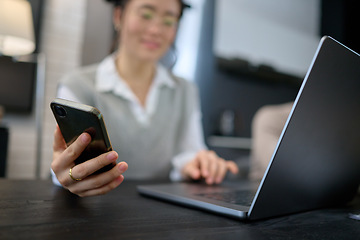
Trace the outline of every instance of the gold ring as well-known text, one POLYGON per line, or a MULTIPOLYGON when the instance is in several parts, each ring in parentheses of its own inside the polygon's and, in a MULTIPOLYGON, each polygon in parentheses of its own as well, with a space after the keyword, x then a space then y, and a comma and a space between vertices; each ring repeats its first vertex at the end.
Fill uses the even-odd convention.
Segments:
POLYGON ((70 176, 72 180, 76 181, 80 181, 83 179, 79 178, 74 178, 72 175, 72 168, 70 168, 69 172, 69 176, 70 176))

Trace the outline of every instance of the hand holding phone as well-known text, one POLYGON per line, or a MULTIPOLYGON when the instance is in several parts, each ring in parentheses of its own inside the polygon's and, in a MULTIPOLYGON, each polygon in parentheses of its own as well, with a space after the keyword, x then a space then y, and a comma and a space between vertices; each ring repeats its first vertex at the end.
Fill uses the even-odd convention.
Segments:
POLYGON ((127 170, 128 166, 126 162, 115 163, 118 157, 116 152, 112 150, 111 144, 106 129, 103 118, 99 111, 95 108, 87 105, 60 99, 55 99, 51 104, 51 108, 57 121, 58 125, 54 134, 53 160, 51 167, 55 174, 60 184, 71 192, 82 197, 100 195, 104 194, 112 190, 121 184, 124 179, 123 173, 127 170))
MULTIPOLYGON (((99 110, 91 106, 62 99, 55 99, 50 105, 55 118, 66 143, 69 147, 83 132, 87 132, 91 137, 91 141, 87 147, 75 161, 75 164, 79 164, 112 150, 112 147, 107 132, 103 117, 99 110)), ((94 173, 96 174, 110 170, 116 165, 112 163, 94 173)))

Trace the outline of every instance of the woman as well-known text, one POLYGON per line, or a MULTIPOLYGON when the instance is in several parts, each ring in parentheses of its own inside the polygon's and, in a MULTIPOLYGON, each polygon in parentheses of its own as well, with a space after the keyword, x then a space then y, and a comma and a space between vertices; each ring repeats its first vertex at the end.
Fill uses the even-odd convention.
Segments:
POLYGON ((80 196, 89 196, 107 193, 122 183, 125 174, 128 178, 141 179, 164 178, 170 174, 171 180, 193 179, 204 179, 208 184, 221 183, 227 171, 237 173, 238 169, 235 163, 218 157, 213 151, 206 150, 203 140, 197 91, 193 84, 172 75, 158 62, 174 42, 178 24, 185 4, 180 0, 119 0, 114 8, 113 23, 119 35, 118 50, 106 58, 99 64, 83 68, 67 76, 61 81, 58 92, 58 96, 97 107, 103 113, 113 147, 116 151, 107 153, 75 166, 74 161, 91 140, 88 134, 84 133, 72 144, 67 148, 59 129, 55 129, 52 169, 59 183, 70 191, 80 196), (96 175, 90 175, 104 166, 116 161, 118 157, 125 162, 120 162, 108 172, 96 175))

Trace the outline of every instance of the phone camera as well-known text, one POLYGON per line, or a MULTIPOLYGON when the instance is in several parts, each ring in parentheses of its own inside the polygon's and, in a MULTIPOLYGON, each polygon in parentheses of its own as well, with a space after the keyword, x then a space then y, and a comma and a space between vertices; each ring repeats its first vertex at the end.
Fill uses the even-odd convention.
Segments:
POLYGON ((66 112, 64 108, 60 106, 54 106, 54 109, 57 115, 61 117, 66 117, 66 112))

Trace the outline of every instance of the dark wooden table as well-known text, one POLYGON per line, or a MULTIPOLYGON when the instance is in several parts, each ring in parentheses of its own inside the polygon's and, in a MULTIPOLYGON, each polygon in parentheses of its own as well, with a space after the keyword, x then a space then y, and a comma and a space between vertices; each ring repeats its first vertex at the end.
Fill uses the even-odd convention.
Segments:
POLYGON ((136 190, 136 185, 145 182, 126 181, 114 191, 104 196, 85 198, 79 198, 45 180, 24 181, 20 180, 0 180, 0 239, 55 239, 75 239, 79 240, 88 239, 220 239, 258 239, 317 239, 337 239, 360 239, 360 221, 353 220, 347 217, 349 212, 360 212, 360 195, 348 206, 330 209, 324 209, 256 222, 243 222, 194 209, 186 208, 139 195, 136 190))

